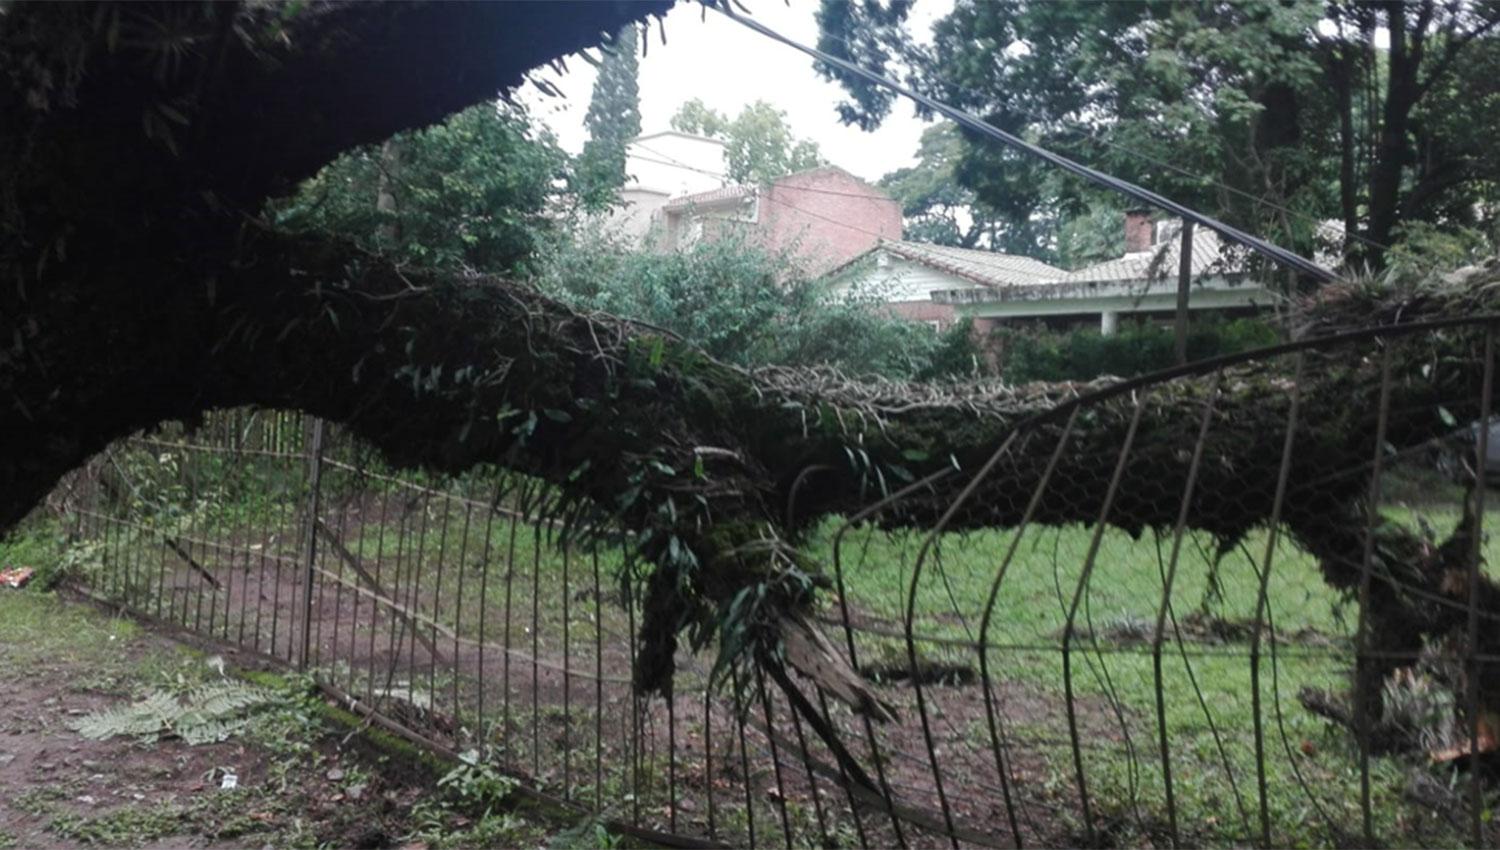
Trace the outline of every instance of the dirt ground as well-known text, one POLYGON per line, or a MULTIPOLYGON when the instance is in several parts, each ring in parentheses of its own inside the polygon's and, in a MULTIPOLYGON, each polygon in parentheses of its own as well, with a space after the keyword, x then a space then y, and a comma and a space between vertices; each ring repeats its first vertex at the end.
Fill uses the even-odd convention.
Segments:
POLYGON ((173 737, 146 744, 130 737, 88 741, 69 726, 81 716, 137 699, 154 689, 177 690, 219 677, 221 662, 88 606, 28 592, 0 590, 0 848, 103 846, 164 848, 195 847, 380 847, 537 846, 547 840, 547 825, 512 813, 472 813, 435 786, 438 773, 421 759, 329 721, 330 713, 295 684, 282 686, 290 696, 226 742, 191 746, 173 737), (234 775, 236 788, 224 789, 226 773, 234 775))

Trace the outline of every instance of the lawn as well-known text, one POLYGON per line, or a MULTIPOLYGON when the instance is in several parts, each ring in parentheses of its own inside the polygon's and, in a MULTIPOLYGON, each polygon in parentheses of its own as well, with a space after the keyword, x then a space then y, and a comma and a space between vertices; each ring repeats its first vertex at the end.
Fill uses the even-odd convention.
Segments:
MULTIPOLYGON (((1268 539, 1262 530, 1233 545, 1216 564, 1217 541, 1194 533, 1185 538, 1170 599, 1160 677, 1179 827, 1188 842, 1245 843, 1259 834, 1251 642, 1268 539)), ((1353 662, 1358 606, 1324 584, 1313 560, 1282 536, 1271 558, 1259 675, 1268 808, 1273 843, 1287 846, 1345 844, 1361 835, 1359 761, 1350 734, 1306 710, 1297 700, 1299 689, 1345 689, 1353 662)), ((1101 536, 1092 574, 1079 595, 1070 668, 1075 699, 1096 721, 1085 725, 1083 769, 1100 829, 1122 844, 1165 840, 1167 817, 1157 723, 1156 678, 1152 644, 1173 541, 1147 533, 1137 540, 1112 527, 1101 536)), ((1035 528, 1022 540, 997 594, 988 636, 989 666, 995 678, 1042 697, 1010 718, 1011 741, 1046 758, 1047 782, 1071 788, 1077 781, 1069 744, 1062 639, 1092 539, 1091 527, 1035 528)), ((954 644, 977 642, 986 600, 1014 532, 986 532, 944 536, 925 562, 912 599, 921 658, 979 670, 978 651, 954 644)), ((925 536, 854 528, 836 548, 855 622, 881 625, 897 635, 860 634, 861 660, 907 664, 902 628, 912 576, 925 536)), ((1452 814, 1412 804, 1411 785, 1448 787, 1457 777, 1408 756, 1370 759, 1375 834, 1395 843, 1449 844, 1464 837, 1452 814)), ((1415 526, 1419 518, 1444 535, 1459 519, 1453 508, 1392 504, 1387 518, 1415 526)), ((829 524, 817 537, 823 562, 834 563, 836 526, 829 524)), ((972 745, 989 747, 988 727, 974 723, 972 745)), ((1485 547, 1489 565, 1498 563, 1500 541, 1491 536, 1485 547)), ((1080 836, 1082 824, 1075 812, 1065 812, 1080 836)))

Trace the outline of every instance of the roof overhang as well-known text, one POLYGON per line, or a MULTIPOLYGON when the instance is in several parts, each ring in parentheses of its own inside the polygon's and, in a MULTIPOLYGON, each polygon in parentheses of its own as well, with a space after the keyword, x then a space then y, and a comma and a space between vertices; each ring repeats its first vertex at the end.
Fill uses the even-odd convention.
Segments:
MULTIPOLYGON (((934 291, 932 297, 933 302, 954 305, 962 315, 974 317, 1022 317, 1104 312, 1156 312, 1174 310, 1176 303, 1176 281, 1121 281, 1097 283, 1070 283, 1007 287, 996 289, 958 289, 934 291)), ((1189 293, 1189 310, 1269 307, 1282 297, 1258 283, 1218 277, 1194 282, 1189 293)))

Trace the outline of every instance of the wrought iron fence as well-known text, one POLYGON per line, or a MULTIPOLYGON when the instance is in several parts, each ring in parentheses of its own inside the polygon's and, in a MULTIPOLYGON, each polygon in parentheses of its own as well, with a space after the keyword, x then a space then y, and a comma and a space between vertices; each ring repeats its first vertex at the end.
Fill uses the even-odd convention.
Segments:
POLYGON ((1021 425, 973 477, 940 523, 926 533, 883 531, 881 515, 922 490, 920 481, 814 533, 804 546, 830 569, 835 587, 818 623, 895 711, 896 721, 878 722, 816 692, 755 672, 710 688, 711 655, 680 653, 673 696, 641 696, 630 684, 642 582, 624 531, 591 535, 586 545, 560 535, 548 486, 493 468, 454 479, 394 471, 336 427, 296 413, 242 410, 215 413, 191 433, 174 425, 116 444, 55 494, 85 553, 84 590, 138 616, 310 672, 330 694, 379 723, 443 752, 472 752, 523 779, 523 788, 653 840, 681 845, 898 846, 1150 843, 1485 843, 1488 791, 1468 777, 1495 744, 1478 701, 1492 612, 1479 602, 1486 557, 1484 465, 1490 422, 1494 340, 1490 318, 1355 332, 1093 391, 1021 425), (1341 565, 1304 550, 1322 495, 1355 487, 1378 506, 1341 565), (1393 620, 1371 620, 1372 595, 1402 594, 1433 617, 1459 617, 1464 645, 1398 638, 1393 620), (1420 584, 1379 543, 1396 533, 1440 547, 1462 547, 1458 588, 1420 584), (1351 392, 1347 424, 1370 449, 1360 463, 1297 445, 1316 436, 1306 417, 1338 409, 1309 393, 1351 392), (958 533, 948 525, 973 500, 1010 500, 1013 528, 958 533), (1172 434, 1140 428, 1164 394, 1192 387, 1195 416, 1172 434), (1286 401, 1267 418, 1232 409, 1234 384, 1268 381, 1286 401), (1222 469, 1222 441, 1253 441, 1273 447, 1256 469, 1222 469), (1359 386, 1311 382, 1333 355, 1366 366, 1359 386), (1248 534, 1215 529, 1211 520, 1239 512, 1264 516, 1248 534), (1417 440, 1415 421, 1443 418, 1442 435, 1417 440), (1439 340, 1450 356, 1407 374, 1439 340), (1135 521, 1167 504, 1176 522, 1135 521), (1406 392, 1417 377, 1451 396, 1406 392), (1124 425, 1101 436, 1096 422, 1109 415, 1124 425))

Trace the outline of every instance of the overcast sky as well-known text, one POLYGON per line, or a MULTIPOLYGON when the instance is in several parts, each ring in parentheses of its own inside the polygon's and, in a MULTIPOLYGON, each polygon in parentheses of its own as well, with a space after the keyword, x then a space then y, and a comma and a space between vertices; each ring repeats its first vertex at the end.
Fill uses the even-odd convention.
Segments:
MULTIPOLYGON (((872 182, 893 169, 912 164, 923 123, 914 117, 909 102, 899 102, 879 130, 869 133, 839 123, 834 105, 845 96, 842 88, 818 75, 805 55, 765 38, 714 12, 704 15, 697 3, 679 3, 665 18, 666 45, 653 24, 648 54, 641 59, 639 76, 643 133, 669 129, 669 120, 683 102, 696 97, 731 117, 747 104, 761 98, 785 111, 794 134, 817 141, 826 160, 872 182)), ((578 153, 586 137, 583 125, 595 74, 592 65, 573 57, 564 75, 542 68, 533 74, 554 84, 566 98, 551 98, 527 84, 517 96, 530 107, 534 117, 551 128, 565 149, 578 153)), ((808 46, 816 44, 815 0, 742 0, 758 21, 808 46)), ((924 38, 933 21, 951 9, 951 0, 927 0, 917 3, 909 24, 924 38)))

